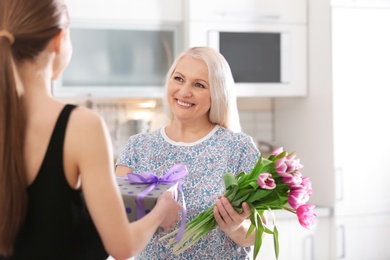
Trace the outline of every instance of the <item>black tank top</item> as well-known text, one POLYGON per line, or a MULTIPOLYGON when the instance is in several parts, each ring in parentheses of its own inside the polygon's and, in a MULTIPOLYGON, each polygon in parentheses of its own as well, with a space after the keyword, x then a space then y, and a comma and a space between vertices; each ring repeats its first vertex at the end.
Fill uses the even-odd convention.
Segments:
POLYGON ((28 211, 26 220, 14 246, 14 254, 10 259, 87 259, 95 260, 102 259, 107 259, 108 255, 105 251, 101 240, 93 223, 80 190, 74 190, 69 186, 64 173, 63 160, 63 147, 66 128, 69 116, 74 106, 72 105, 66 105, 60 114, 50 140, 45 156, 38 174, 32 185, 28 189, 28 211))

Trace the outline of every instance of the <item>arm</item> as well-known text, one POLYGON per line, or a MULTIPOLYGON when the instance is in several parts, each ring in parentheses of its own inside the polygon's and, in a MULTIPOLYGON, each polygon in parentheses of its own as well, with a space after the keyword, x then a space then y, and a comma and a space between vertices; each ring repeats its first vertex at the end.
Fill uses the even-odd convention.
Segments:
POLYGON ((72 142, 70 152, 76 162, 81 181, 81 185, 88 209, 105 247, 108 253, 116 259, 125 259, 138 253, 145 247, 159 226, 162 225, 165 230, 174 225, 179 217, 178 211, 182 207, 174 201, 172 197, 172 193, 168 191, 161 196, 153 210, 139 221, 129 223, 123 208, 123 201, 116 183, 114 168, 112 164, 112 153, 109 135, 103 120, 96 114, 81 108, 77 108, 77 113, 72 114, 76 123, 72 125, 70 133, 72 138, 68 142, 72 142))
MULTIPOLYGON (((253 231, 247 239, 246 235, 251 223, 249 219, 250 213, 250 206, 245 201, 242 205, 244 211, 240 214, 236 212, 228 200, 224 197, 219 196, 218 200, 214 209, 214 216, 221 229, 238 245, 244 247, 254 245, 255 239, 255 233, 253 231)), ((260 154, 251 137, 250 136, 246 136, 240 139, 236 144, 237 148, 231 150, 235 152, 238 151, 242 151, 239 155, 240 159, 236 162, 237 167, 236 172, 250 172, 257 161, 260 154)), ((267 223, 264 214, 262 218, 263 223, 267 223)))
POLYGON ((122 165, 117 165, 115 169, 115 174, 118 176, 124 176, 124 177, 128 175, 126 174, 134 171, 130 168, 122 165))

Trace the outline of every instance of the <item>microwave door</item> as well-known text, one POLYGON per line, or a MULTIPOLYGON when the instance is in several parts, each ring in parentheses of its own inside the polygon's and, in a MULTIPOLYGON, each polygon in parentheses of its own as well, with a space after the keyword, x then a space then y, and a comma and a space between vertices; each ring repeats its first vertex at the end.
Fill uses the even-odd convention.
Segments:
POLYGON ((290 37, 288 33, 276 32, 237 32, 215 31, 209 31, 208 40, 208 45, 220 51, 224 56, 230 65, 234 78, 237 83, 284 83, 290 81, 291 65, 290 37))

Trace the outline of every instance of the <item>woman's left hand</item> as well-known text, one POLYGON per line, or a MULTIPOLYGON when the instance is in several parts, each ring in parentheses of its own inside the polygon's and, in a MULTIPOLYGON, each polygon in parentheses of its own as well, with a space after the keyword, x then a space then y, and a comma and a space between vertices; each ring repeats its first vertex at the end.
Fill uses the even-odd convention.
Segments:
POLYGON ((245 202, 241 205, 244 211, 241 213, 237 213, 234 209, 230 202, 225 197, 219 196, 215 207, 214 208, 214 217, 220 228, 228 235, 233 233, 237 231, 245 220, 249 217, 251 213, 249 205, 245 202))

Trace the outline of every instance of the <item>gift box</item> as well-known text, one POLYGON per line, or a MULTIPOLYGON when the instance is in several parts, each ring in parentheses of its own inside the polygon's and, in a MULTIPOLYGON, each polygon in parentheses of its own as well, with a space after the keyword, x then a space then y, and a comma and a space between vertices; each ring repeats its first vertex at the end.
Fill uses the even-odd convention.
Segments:
MULTIPOLYGON (((170 188, 172 187, 174 194, 174 199, 178 201, 180 193, 182 201, 182 213, 180 226, 176 236, 176 240, 180 241, 184 233, 186 225, 186 208, 184 195, 182 189, 182 178, 188 174, 186 166, 183 164, 176 164, 167 171, 163 176, 159 177, 153 174, 153 172, 145 172, 140 174, 128 173, 127 177, 117 177, 118 185, 124 201, 126 211, 129 221, 135 221, 141 218, 151 211, 155 205, 159 196, 170 188)), ((156 232, 159 233, 160 229, 156 232)))
POLYGON ((137 197, 142 192, 147 190, 152 184, 146 183, 145 184, 139 183, 132 183, 125 177, 117 177, 117 181, 124 203, 127 216, 130 222, 134 221, 140 218, 150 212, 155 205, 159 196, 173 186, 175 193, 175 199, 178 200, 178 182, 169 184, 170 183, 159 183, 151 190, 147 192, 143 198, 143 205, 140 205, 137 207, 137 197), (142 209, 142 212, 137 212, 137 209, 142 209))

